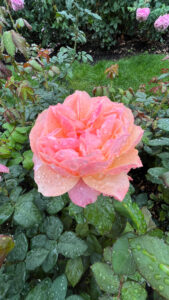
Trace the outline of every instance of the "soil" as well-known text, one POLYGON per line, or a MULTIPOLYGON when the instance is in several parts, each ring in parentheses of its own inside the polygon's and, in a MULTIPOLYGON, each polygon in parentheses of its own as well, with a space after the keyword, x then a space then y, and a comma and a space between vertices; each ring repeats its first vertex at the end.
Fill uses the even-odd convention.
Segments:
POLYGON ((150 41, 143 39, 145 38, 137 37, 132 38, 130 37, 125 37, 123 36, 122 38, 118 40, 117 44, 109 50, 99 48, 99 47, 95 48, 92 48, 86 44, 87 45, 83 45, 83 50, 90 54, 93 58, 95 63, 96 61, 103 59, 109 59, 118 60, 122 58, 140 54, 146 52, 152 54, 168 54, 169 52, 169 36, 168 38, 167 36, 163 42, 155 41, 150 41))

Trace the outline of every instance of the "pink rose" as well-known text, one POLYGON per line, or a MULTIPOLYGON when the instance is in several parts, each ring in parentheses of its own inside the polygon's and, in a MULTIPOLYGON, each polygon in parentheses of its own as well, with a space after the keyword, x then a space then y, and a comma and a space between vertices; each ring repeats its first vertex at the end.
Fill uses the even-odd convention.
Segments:
POLYGON ((84 207, 88 204, 95 202, 100 193, 112 196, 119 201, 123 200, 129 188, 129 178, 127 174, 131 168, 136 168, 142 166, 138 153, 135 147, 141 139, 143 131, 139 126, 134 125, 134 118, 130 109, 125 107, 123 104, 110 101, 107 97, 95 97, 91 98, 86 92, 77 91, 72 95, 68 96, 65 100, 63 104, 58 104, 50 107, 39 115, 30 134, 30 142, 33 153, 34 169, 34 174, 38 189, 43 195, 48 197, 61 195, 68 192, 71 199, 75 204, 84 207))
POLYGON ((10 0, 10 3, 13 10, 16 11, 20 10, 24 8, 24 0, 10 0))
MULTIPOLYGON (((9 168, 8 168, 5 166, 1 164, 0 165, 0 173, 9 173, 9 168)), ((1 176, 0 179, 1 181, 1 176)))
POLYGON ((154 26, 156 30, 160 32, 166 30, 168 28, 169 24, 169 14, 166 14, 162 16, 158 16, 160 17, 155 21, 154 26))
POLYGON ((150 13, 150 9, 148 8, 138 8, 136 11, 136 19, 141 22, 142 22, 146 21, 150 13))

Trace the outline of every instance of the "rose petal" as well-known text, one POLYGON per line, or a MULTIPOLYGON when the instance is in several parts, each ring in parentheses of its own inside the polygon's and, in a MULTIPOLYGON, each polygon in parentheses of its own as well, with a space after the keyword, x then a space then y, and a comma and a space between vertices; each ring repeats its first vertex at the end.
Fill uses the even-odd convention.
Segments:
POLYGON ((108 173, 113 175, 118 174, 125 171, 125 173, 130 172, 128 171, 132 168, 135 168, 142 167, 142 163, 138 155, 138 150, 134 149, 132 149, 132 150, 122 155, 115 159, 111 165, 110 165, 108 169, 108 173))
POLYGON ((140 141, 142 137, 144 132, 140 126, 138 126, 134 125, 132 129, 132 131, 129 136, 127 141, 126 142, 126 143, 122 149, 121 150, 121 154, 128 152, 128 151, 136 146, 140 141))
POLYGON ((84 180, 79 180, 79 182, 68 192, 69 196, 73 203, 79 206, 84 207, 87 205, 95 202, 100 193, 97 191, 91 188, 82 181, 84 180))
POLYGON ((36 121, 34 126, 31 131, 29 136, 31 148, 34 153, 38 153, 37 152, 36 146, 38 138, 42 135, 43 135, 44 127, 44 125, 46 121, 46 119, 48 112, 46 109, 45 111, 44 111, 40 114, 39 115, 36 121))
POLYGON ((91 97, 85 92, 80 91, 76 91, 73 95, 68 96, 65 100, 63 105, 66 106, 68 106, 72 108, 72 110, 76 112, 77 119, 80 120, 87 118, 88 114, 89 115, 91 107, 91 97))
POLYGON ((37 183, 38 187, 38 191, 42 193, 44 196, 49 197, 58 196, 63 194, 67 192, 75 186, 79 180, 79 178, 78 177, 68 176, 70 177, 63 176, 58 173, 57 173, 50 167, 48 165, 42 164, 39 168, 35 168, 34 173, 35 171, 35 182, 37 183))
POLYGON ((5 173, 9 173, 9 168, 1 164, 0 165, 0 172, 5 173))
POLYGON ((129 188, 129 181, 128 176, 124 173, 123 173, 116 175, 112 175, 108 174, 104 175, 100 174, 96 176, 89 176, 83 177, 83 181, 89 186, 94 189, 104 194, 112 196, 116 199, 120 201, 122 201, 124 198, 129 188))

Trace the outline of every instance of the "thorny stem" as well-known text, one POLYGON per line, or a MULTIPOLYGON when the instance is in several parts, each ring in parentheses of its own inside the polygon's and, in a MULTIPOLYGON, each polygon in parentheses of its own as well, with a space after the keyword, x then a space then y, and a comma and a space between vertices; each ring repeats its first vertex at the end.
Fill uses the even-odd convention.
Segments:
POLYGON ((9 7, 8 2, 9 1, 5 0, 5 2, 8 12, 11 22, 12 22, 13 27, 13 29, 14 27, 16 30, 17 32, 17 27, 16 29, 15 26, 15 25, 14 21, 10 12, 10 8, 9 7))

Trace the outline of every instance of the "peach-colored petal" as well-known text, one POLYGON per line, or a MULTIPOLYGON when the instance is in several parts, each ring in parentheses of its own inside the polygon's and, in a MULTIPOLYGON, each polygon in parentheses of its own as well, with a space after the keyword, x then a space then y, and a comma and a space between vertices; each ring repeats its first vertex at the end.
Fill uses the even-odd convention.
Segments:
POLYGON ((43 111, 41 114, 39 114, 34 126, 31 131, 29 136, 31 148, 34 153, 38 152, 37 151, 36 148, 37 140, 43 133, 44 128, 46 120, 47 114, 48 114, 48 110, 43 111))
POLYGON ((112 175, 108 174, 104 175, 105 174, 100 174, 96 176, 89 176, 83 177, 83 180, 87 185, 101 193, 111 196, 120 201, 122 201, 124 198, 129 188, 129 181, 128 177, 125 173, 121 173, 117 175, 112 175))
POLYGON ((118 174, 122 172, 126 172, 127 174, 131 168, 135 168, 142 167, 142 163, 138 155, 138 150, 134 149, 133 149, 128 152, 114 159, 113 163, 111 164, 107 170, 108 173, 113 175, 118 174))
POLYGON ((128 152, 131 149, 135 147, 140 141, 142 137, 144 132, 140 126, 133 125, 132 131, 129 136, 124 146, 122 147, 120 155, 121 154, 128 152))
POLYGON ((38 191, 42 193, 44 196, 49 197, 58 196, 63 194, 67 192, 73 188, 77 183, 80 179, 78 177, 68 176, 70 177, 63 176, 58 173, 50 167, 47 165, 43 164, 38 168, 34 169, 35 181, 38 186, 38 191))
POLYGON ((64 102, 64 106, 67 106, 72 108, 76 113, 77 119, 80 120, 87 118, 87 117, 90 113, 91 107, 91 100, 92 98, 85 92, 80 91, 76 91, 74 94, 67 97, 64 102))
POLYGON ((73 203, 79 206, 84 207, 87 205, 95 202, 100 193, 97 191, 91 188, 82 181, 84 180, 79 180, 79 182, 68 192, 69 196, 73 203))

